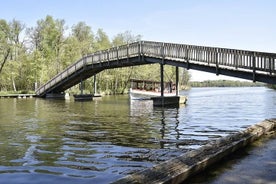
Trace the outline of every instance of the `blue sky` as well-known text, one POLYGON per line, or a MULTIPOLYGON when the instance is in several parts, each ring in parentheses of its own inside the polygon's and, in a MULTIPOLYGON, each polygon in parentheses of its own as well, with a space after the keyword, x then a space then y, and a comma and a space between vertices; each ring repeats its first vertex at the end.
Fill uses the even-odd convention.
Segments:
POLYGON ((23 22, 29 27, 35 26, 37 20, 45 18, 47 14, 57 19, 64 19, 69 28, 73 25, 81 21, 85 22, 90 26, 94 32, 101 27, 111 38, 118 33, 129 31, 136 35, 138 34, 142 35, 142 39, 147 40, 182 43, 190 44, 222 47, 261 51, 268 52, 276 52, 276 0, 8 0, 1 3, 0 18, 10 21, 14 18, 23 22))

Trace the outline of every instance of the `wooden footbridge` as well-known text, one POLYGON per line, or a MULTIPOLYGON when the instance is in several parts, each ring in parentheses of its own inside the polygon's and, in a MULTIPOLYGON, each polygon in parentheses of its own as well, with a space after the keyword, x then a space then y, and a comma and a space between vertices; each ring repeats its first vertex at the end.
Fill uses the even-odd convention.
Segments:
POLYGON ((44 97, 48 94, 53 93, 62 93, 67 89, 96 74, 106 69, 116 68, 156 63, 160 63, 161 67, 165 64, 180 67, 208 72, 241 78, 256 81, 272 84, 276 84, 276 53, 271 53, 232 49, 191 45, 145 41, 141 41, 118 47, 115 47, 90 54, 82 58, 55 76, 45 84, 39 87, 36 91, 36 95, 40 97, 44 97))

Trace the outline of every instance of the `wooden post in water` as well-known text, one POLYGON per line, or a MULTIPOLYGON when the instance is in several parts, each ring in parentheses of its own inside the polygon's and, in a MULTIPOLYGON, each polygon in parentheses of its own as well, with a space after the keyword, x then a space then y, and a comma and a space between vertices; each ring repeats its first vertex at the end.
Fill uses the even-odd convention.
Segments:
POLYGON ((81 95, 83 94, 83 80, 81 79, 80 85, 81 95))
POLYGON ((160 83, 161 87, 161 97, 165 96, 164 95, 164 65, 162 64, 160 64, 160 70, 161 76, 160 74, 161 78, 161 85, 160 83))
POLYGON ((160 68, 161 76, 160 74, 161 78, 161 93, 162 107, 164 107, 164 65, 162 64, 160 64, 160 68))
POLYGON ((97 86, 96 77, 96 73, 94 76, 93 86, 94 84, 94 93, 93 91, 94 95, 97 94, 97 86))
POLYGON ((79 86, 81 93, 82 94, 78 94, 74 95, 73 94, 75 101, 91 101, 93 97, 92 94, 85 94, 83 93, 84 87, 84 83, 82 78, 79 86))
POLYGON ((175 88, 176 92, 176 96, 179 96, 179 67, 176 67, 176 82, 175 86, 176 84, 175 88))

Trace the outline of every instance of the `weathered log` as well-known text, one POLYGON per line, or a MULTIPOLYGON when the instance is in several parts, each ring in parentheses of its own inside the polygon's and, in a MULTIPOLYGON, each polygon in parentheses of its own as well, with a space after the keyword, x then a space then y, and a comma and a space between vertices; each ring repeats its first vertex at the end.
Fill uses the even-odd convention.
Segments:
POLYGON ((122 184, 126 183, 130 184, 145 183, 170 183, 174 184, 182 182, 190 176, 195 174, 205 169, 209 166, 219 161, 224 157, 247 145, 260 137, 268 132, 273 131, 276 127, 276 119, 269 119, 271 120, 266 120, 250 127, 238 133, 221 138, 204 146, 197 150, 190 151, 176 158, 167 161, 153 167, 125 177, 113 183, 118 183, 122 184))

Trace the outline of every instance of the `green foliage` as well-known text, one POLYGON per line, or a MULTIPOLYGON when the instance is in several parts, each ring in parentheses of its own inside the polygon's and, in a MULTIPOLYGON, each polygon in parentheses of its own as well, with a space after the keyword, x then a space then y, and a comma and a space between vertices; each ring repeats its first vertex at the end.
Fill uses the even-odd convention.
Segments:
MULTIPOLYGON (((68 29, 64 19, 56 19, 48 14, 45 18, 38 20, 35 26, 31 27, 27 27, 22 23, 15 19, 9 22, 5 20, 0 20, 0 91, 26 91, 30 90, 34 91, 36 86, 43 84, 65 68, 84 56, 93 52, 130 43, 141 40, 141 35, 134 35, 129 31, 118 33, 111 40, 103 29, 98 29, 94 34, 91 27, 84 22, 79 22, 68 29)), ((129 82, 131 78, 154 80, 160 80, 160 65, 156 64, 112 69, 103 71, 97 75, 97 86, 98 92, 109 94, 118 94, 125 93, 129 87, 129 82)), ((165 81, 175 80, 175 67, 165 66, 165 81)), ((189 77, 187 70, 180 69, 180 84, 187 84, 189 77)), ((85 93, 93 92, 93 77, 85 81, 85 93)), ((72 92, 79 91, 78 85, 68 90, 72 92)))
POLYGON ((120 33, 116 35, 113 39, 112 44, 112 46, 118 46, 134 42, 142 40, 141 39, 141 35, 136 35, 138 36, 132 35, 130 31, 125 31, 124 33, 120 33))
MULTIPOLYGON (((130 77, 133 77, 134 72, 134 67, 127 67, 125 68, 120 68, 112 69, 104 71, 97 75, 98 81, 98 86, 99 92, 101 92, 107 94, 120 94, 124 93, 128 90, 130 77)), ((129 31, 122 33, 117 34, 113 39, 111 43, 108 37, 105 32, 101 29, 100 28, 97 32, 95 40, 96 40, 95 49, 96 50, 107 49, 113 46, 118 46, 133 42, 140 40, 140 36, 136 36, 132 35, 129 31)))
MULTIPOLYGON (((72 27, 72 36, 68 38, 69 40, 76 39, 73 45, 74 45, 74 48, 82 55, 80 56, 84 56, 94 51, 94 47, 93 49, 94 43, 94 35, 90 27, 83 22, 80 22, 72 27)), ((69 44, 70 47, 70 41, 68 44, 69 44)), ((78 55, 77 53, 76 55, 78 55)))
POLYGON ((103 50, 107 49, 111 47, 111 43, 108 36, 103 30, 104 29, 98 29, 97 32, 95 39, 96 43, 95 41, 95 49, 96 51, 103 50))
POLYGON ((5 20, 1 19, 0 22, 0 75, 3 69, 3 68, 7 61, 11 51, 11 33, 10 28, 8 24, 5 20))

